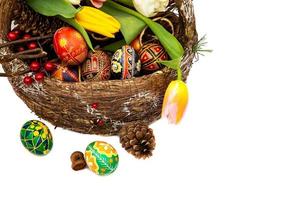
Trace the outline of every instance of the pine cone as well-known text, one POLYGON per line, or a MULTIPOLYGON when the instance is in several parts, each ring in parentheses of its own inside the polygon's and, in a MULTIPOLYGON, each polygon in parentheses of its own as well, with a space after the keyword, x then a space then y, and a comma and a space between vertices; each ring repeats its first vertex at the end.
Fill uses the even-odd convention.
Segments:
POLYGON ((21 31, 23 31, 27 33, 31 33, 34 35, 42 35, 40 36, 47 35, 53 33, 58 29, 63 26, 64 26, 64 22, 63 22, 57 18, 53 17, 48 17, 41 15, 37 13, 27 5, 26 1, 22 0, 17 0, 17 3, 15 3, 15 7, 13 11, 13 15, 12 18, 15 22, 15 23, 21 31))
POLYGON ((136 122, 129 125, 123 126, 123 127, 120 132, 120 142, 125 150, 139 159, 141 158, 145 159, 151 156, 152 156, 152 152, 155 148, 156 143, 155 142, 155 137, 153 133, 153 130, 150 128, 145 124, 140 122, 136 122))

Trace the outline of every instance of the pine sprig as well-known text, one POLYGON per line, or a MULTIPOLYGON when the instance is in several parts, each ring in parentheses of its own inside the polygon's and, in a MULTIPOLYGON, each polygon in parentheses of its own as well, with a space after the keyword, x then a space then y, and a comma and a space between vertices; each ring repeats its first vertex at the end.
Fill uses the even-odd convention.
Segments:
POLYGON ((214 51, 210 49, 206 49, 205 47, 207 44, 207 40, 206 42, 207 38, 206 35, 203 35, 197 43, 193 46, 192 51, 194 54, 195 52, 195 60, 197 61, 199 60, 199 56, 205 56, 205 53, 210 53, 214 51))

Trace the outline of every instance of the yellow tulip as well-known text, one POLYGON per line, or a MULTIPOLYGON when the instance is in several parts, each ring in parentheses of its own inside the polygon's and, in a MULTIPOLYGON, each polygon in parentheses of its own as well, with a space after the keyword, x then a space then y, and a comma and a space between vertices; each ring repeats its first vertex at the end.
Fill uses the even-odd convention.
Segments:
POLYGON ((86 29, 87 30, 106 36, 110 38, 114 38, 115 33, 119 32, 121 26, 120 22, 116 20, 113 16, 109 15, 98 9, 92 7, 86 6, 82 6, 79 12, 76 13, 75 18, 76 22, 86 29))
POLYGON ((163 117, 167 118, 170 123, 177 124, 180 122, 185 112, 188 102, 188 89, 186 85, 183 81, 179 80, 175 80, 177 81, 172 81, 169 85, 166 91, 163 103, 162 113, 162 117, 163 117))

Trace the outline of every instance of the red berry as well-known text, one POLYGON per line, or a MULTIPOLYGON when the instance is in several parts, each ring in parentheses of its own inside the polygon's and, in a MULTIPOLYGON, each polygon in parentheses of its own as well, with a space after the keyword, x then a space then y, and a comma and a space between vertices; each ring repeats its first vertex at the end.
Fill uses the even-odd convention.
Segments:
POLYGON ((39 82, 44 80, 45 74, 42 72, 38 72, 40 73, 36 73, 35 76, 35 80, 39 82))
POLYGON ((19 46, 18 48, 18 52, 22 52, 26 50, 25 49, 23 46, 19 46))
POLYGON ((29 76, 25 76, 23 80, 24 84, 28 86, 32 84, 33 82, 33 78, 29 76))
POLYGON ((98 126, 103 126, 105 123, 105 121, 101 119, 102 120, 98 120, 98 126))
POLYGON ((30 34, 26 34, 23 36, 23 40, 24 38, 26 40, 31 38, 31 35, 30 34))
POLYGON ((32 50, 37 48, 38 46, 36 42, 31 42, 27 44, 28 49, 32 50))
POLYGON ((91 103, 91 107, 94 109, 97 109, 98 107, 98 103, 94 103, 92 105, 91 103))
POLYGON ((49 61, 50 62, 46 62, 44 66, 44 68, 47 72, 51 72, 55 70, 55 66, 54 63, 53 63, 49 61))
POLYGON ((14 30, 13 32, 19 37, 21 33, 21 31, 19 30, 14 30))
POLYGON ((36 61, 32 61, 30 64, 30 70, 34 72, 36 72, 40 70, 40 63, 36 61))
POLYGON ((10 41, 14 41, 18 39, 18 35, 14 32, 12 31, 13 32, 9 32, 7 35, 7 39, 10 41))

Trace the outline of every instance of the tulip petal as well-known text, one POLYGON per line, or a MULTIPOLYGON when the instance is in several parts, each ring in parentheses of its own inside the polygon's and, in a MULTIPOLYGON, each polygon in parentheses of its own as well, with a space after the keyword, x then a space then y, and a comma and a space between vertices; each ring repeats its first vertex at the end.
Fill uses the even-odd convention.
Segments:
POLYGON ((177 116, 178 108, 176 104, 171 104, 167 105, 167 106, 164 112, 163 116, 168 119, 169 123, 174 124, 176 124, 177 118, 177 116))
POLYGON ((105 0, 91 0, 92 5, 97 8, 101 8, 103 4, 104 1, 105 3, 105 0))
POLYGON ((162 117, 164 117, 168 119, 170 123, 174 124, 178 124, 181 120, 185 112, 187 106, 188 100, 188 89, 186 85, 183 81, 177 80, 171 82, 166 91, 164 99, 162 113, 162 117))

